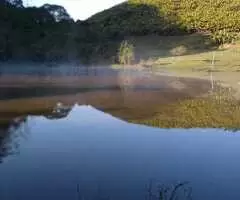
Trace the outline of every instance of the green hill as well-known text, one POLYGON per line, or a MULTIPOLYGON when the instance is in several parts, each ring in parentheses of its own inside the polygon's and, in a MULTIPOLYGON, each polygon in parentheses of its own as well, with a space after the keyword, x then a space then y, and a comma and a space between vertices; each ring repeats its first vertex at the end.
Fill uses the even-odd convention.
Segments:
POLYGON ((91 17, 87 21, 91 26, 97 30, 101 30, 102 36, 114 37, 134 35, 146 35, 150 34, 169 35, 173 35, 186 33, 185 27, 178 24, 173 23, 163 15, 160 15, 156 7, 145 4, 132 4, 128 2, 125 2, 110 9, 106 10, 91 17))
POLYGON ((232 42, 232 40, 237 39, 239 35, 240 25, 240 0, 161 0, 129 0, 129 1, 97 14, 86 20, 92 25, 97 27, 103 31, 103 34, 116 35, 144 35, 154 33, 161 35, 179 35, 179 33, 191 33, 195 32, 208 34, 212 35, 212 39, 219 43, 232 42))

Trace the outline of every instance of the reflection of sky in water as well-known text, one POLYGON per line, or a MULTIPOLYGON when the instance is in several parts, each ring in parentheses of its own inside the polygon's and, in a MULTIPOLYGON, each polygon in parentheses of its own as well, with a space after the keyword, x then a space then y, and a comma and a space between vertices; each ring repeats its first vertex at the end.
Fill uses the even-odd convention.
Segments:
POLYGON ((28 117, 29 135, 20 141, 19 154, 5 158, 5 162, 0 165, 0 175, 2 181, 0 185, 0 199, 76 199, 76 184, 80 185, 81 193, 87 196, 95 194, 98 189, 113 199, 144 199, 145 186, 151 178, 167 184, 182 181, 189 181, 192 188, 194 199, 239 199, 240 193, 238 184, 240 180, 239 170, 240 166, 239 156, 240 134, 228 132, 218 129, 160 129, 131 124, 122 121, 112 117, 89 106, 75 106, 67 118, 56 120, 49 120, 43 117, 28 117))

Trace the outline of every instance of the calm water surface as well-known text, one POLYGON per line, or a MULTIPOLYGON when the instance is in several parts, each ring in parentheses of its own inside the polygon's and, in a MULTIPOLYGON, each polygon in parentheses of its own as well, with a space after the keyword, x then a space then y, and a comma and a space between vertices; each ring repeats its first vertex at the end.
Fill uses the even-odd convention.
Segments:
MULTIPOLYGON (((240 175, 239 171, 240 167, 239 155, 240 145, 240 132, 227 131, 220 129, 207 128, 203 129, 198 128, 184 129, 179 128, 171 129, 155 128, 129 123, 127 119, 146 117, 154 113, 146 110, 147 106, 167 103, 165 97, 169 97, 168 101, 173 101, 176 96, 172 96, 164 90, 162 85, 149 91, 145 88, 134 90, 139 84, 138 80, 127 80, 131 81, 131 87, 122 88, 122 83, 114 84, 118 89, 83 93, 78 91, 60 95, 54 90, 32 95, 35 97, 29 99, 29 95, 14 98, 13 93, 0 101, 0 111, 2 123, 0 130, 0 175, 1 179, 0 186, 0 200, 44 199, 49 200, 55 199, 62 200, 87 199, 139 200, 144 199, 155 200, 159 190, 169 187, 169 195, 165 198, 171 200, 171 191, 179 184, 175 195, 181 199, 210 200, 215 199, 221 200, 232 199, 240 199, 240 175), (31 110, 38 110, 37 114, 31 110), (34 109, 30 108, 35 105, 34 109)), ((193 95, 195 90, 202 92, 209 89, 206 85, 212 85, 207 83, 202 83, 203 87, 197 88, 195 83, 181 81, 176 88, 176 80, 172 81, 164 81, 165 85, 171 86, 170 93, 175 94, 183 98, 193 95), (191 93, 186 93, 185 87, 191 93)), ((16 88, 21 91, 22 86, 12 84, 7 87, 8 81, 1 79, 5 84, 5 92, 0 94, 6 97, 6 88, 10 90, 16 88)), ((53 87, 45 80, 41 82, 32 80, 38 87, 44 83, 47 88, 53 87)), ((158 85, 154 80, 153 85, 158 85)), ((63 87, 60 80, 61 89, 63 87)), ((66 86, 63 91, 67 91, 66 86)))

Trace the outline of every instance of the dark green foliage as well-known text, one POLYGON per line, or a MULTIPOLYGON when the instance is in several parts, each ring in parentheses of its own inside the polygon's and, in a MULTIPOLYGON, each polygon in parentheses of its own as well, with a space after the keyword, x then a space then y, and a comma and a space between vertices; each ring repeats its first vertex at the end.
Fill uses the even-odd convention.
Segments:
POLYGON ((87 20, 89 24, 97 30, 101 30, 101 34, 106 37, 113 38, 121 36, 138 35, 158 34, 161 35, 173 35, 183 33, 185 33, 185 27, 174 24, 171 20, 166 18, 164 14, 160 13, 156 6, 153 6, 145 4, 140 4, 142 3, 136 4, 124 3, 110 9, 96 15, 87 20))
POLYGON ((23 8, 23 4, 22 0, 1 0, 0 3, 1 4, 9 5, 19 8, 23 8))
POLYGON ((17 8, 12 6, 8 4, 0 4, 0 24, 1 28, 0 33, 0 60, 7 60, 11 59, 18 60, 29 60, 42 61, 46 59, 51 60, 61 60, 66 59, 71 51, 68 51, 69 39, 71 38, 72 28, 72 22, 64 21, 56 23, 54 17, 44 8, 37 8, 33 7, 27 8, 17 8))
POLYGON ((57 5, 45 4, 40 8, 42 8, 48 11, 54 18, 56 22, 65 21, 73 21, 73 20, 67 12, 65 8, 61 6, 57 5))

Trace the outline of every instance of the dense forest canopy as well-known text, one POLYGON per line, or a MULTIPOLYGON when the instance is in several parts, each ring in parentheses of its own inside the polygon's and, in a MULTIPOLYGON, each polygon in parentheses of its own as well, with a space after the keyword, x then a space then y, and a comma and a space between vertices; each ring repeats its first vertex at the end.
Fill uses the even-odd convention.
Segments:
POLYGON ((54 18, 56 22, 67 21, 71 21, 73 20, 68 13, 64 7, 57 5, 45 4, 40 8, 42 8, 48 11, 54 18))
POLYGON ((5 4, 9 4, 14 6, 18 8, 23 8, 23 4, 22 0, 2 0, 2 3, 5 4))
POLYGON ((47 10, 44 6, 39 8, 34 7, 20 8, 19 6, 15 6, 15 3, 10 5, 8 1, 7 3, 1 4, 0 9, 0 59, 3 60, 15 59, 16 60, 36 60, 55 59, 59 59, 63 56, 63 52, 60 52, 60 49, 64 48, 67 43, 69 37, 69 33, 72 20, 65 20, 68 14, 65 12, 59 12, 57 21, 49 10, 56 10, 55 4, 52 9, 50 5, 47 10), (58 20, 63 18, 64 20, 58 20))
POLYGON ((57 5, 46 4, 41 7, 30 7, 24 8, 21 0, 1 0, 0 5, 0 60, 23 60, 46 61, 70 61, 79 60, 83 62, 88 62, 97 56, 104 58, 111 58, 115 56, 120 43, 126 36, 132 36, 156 34, 157 35, 175 35, 190 34, 195 32, 207 34, 211 36, 212 40, 219 44, 227 42, 231 42, 238 39, 240 27, 240 0, 137 0, 131 0, 97 14, 84 21, 80 21, 74 22, 64 7, 57 5))

